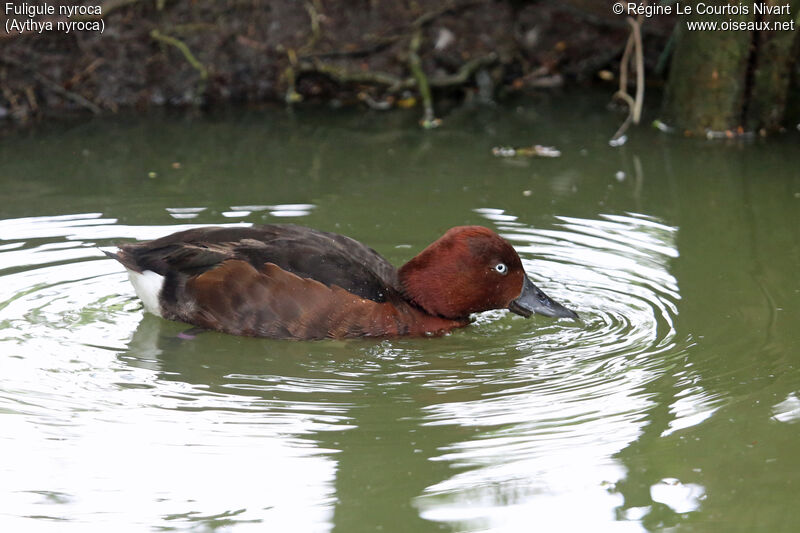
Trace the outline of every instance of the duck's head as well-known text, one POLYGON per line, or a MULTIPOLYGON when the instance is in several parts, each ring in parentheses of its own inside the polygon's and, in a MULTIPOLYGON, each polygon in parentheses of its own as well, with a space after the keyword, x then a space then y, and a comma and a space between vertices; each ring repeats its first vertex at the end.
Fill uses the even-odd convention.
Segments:
POLYGON ((578 314, 551 299, 528 279, 518 255, 511 245, 490 229, 479 226, 459 226, 451 229, 399 269, 399 278, 406 296, 430 314, 453 319, 465 318, 472 313, 506 308, 527 318, 536 313, 552 317, 578 318, 578 314))

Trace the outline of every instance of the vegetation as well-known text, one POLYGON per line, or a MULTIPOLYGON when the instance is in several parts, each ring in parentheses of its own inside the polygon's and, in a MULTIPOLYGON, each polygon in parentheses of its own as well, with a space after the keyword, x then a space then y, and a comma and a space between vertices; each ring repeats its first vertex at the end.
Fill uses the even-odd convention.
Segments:
MULTIPOLYGON (((323 101, 342 105, 355 104, 377 109, 421 105, 421 125, 433 128, 441 122, 436 103, 445 100, 494 100, 515 92, 541 90, 575 83, 609 83, 609 92, 628 107, 629 115, 615 138, 640 119, 645 90, 666 83, 662 120, 686 133, 729 134, 778 130, 797 118, 800 96, 797 31, 687 31, 687 22, 797 23, 800 0, 759 0, 755 3, 771 7, 789 5, 781 14, 676 14, 674 2, 659 2, 657 16, 614 14, 609 3, 586 0, 424 0, 402 1, 376 0, 197 0, 190 2, 159 0, 51 1, 55 13, 0 12, 6 30, 0 30, 0 120, 25 121, 68 111, 100 113, 162 105, 206 106, 229 101, 241 103, 323 101), (62 15, 61 6, 74 10, 76 3, 87 8, 62 15), (80 25, 83 30, 65 31, 66 24, 80 25), (33 23, 62 29, 40 31, 33 23)), ((728 6, 727 0, 707 0, 708 6, 728 6)))

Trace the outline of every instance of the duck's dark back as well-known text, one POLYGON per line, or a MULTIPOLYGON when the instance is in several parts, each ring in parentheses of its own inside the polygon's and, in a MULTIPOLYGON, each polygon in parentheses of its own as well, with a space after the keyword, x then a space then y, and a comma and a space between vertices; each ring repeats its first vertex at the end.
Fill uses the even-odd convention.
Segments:
POLYGON ((228 259, 245 260, 259 270, 267 263, 272 263, 285 270, 303 278, 313 279, 330 287, 335 285, 361 297, 380 302, 394 299, 400 292, 396 268, 373 249, 346 236, 293 225, 265 225, 249 227, 215 227, 197 228, 175 233, 152 241, 121 245, 117 258, 129 269, 140 272, 150 270, 164 276, 171 272, 192 276, 208 271, 228 259))

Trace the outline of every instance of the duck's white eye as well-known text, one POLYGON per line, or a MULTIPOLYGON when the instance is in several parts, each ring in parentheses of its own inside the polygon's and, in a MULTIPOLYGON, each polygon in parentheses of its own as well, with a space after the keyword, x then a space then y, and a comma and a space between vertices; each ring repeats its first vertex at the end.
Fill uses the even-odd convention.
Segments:
POLYGON ((508 267, 503 263, 498 263, 494 268, 494 270, 500 274, 505 275, 506 275, 508 271, 508 267))

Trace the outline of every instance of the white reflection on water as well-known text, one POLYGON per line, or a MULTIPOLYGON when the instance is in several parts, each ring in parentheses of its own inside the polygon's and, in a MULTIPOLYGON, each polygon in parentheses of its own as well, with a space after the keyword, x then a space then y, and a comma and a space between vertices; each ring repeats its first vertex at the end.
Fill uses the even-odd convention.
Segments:
MULTIPOLYGON (((320 434, 348 431, 363 423, 356 416, 376 400, 368 395, 371 387, 389 391, 412 382, 423 391, 419 406, 410 400, 406 425, 421 436, 433 428, 456 427, 428 459, 452 468, 450 474, 426 483, 414 502, 422 517, 464 530, 517 531, 524 524, 590 530, 640 530, 647 507, 626 508, 614 485, 627 474, 617 454, 640 435, 653 402, 647 385, 669 372, 676 385, 668 433, 700 422, 712 414, 718 400, 699 388, 693 370, 678 363, 687 342, 674 331, 680 290, 668 267, 676 256, 675 229, 643 215, 606 215, 595 221, 564 217, 557 229, 533 230, 499 209, 482 211, 516 247, 532 279, 553 297, 582 314, 582 322, 512 318, 502 311, 483 313, 469 329, 419 345, 403 341, 388 341, 358 349, 360 357, 339 361, 314 363, 314 375, 295 376, 275 370, 265 373, 260 359, 250 372, 215 369, 213 338, 203 340, 201 353, 182 354, 188 358, 169 366, 181 349, 162 349, 160 328, 183 328, 151 317, 141 321, 141 309, 120 267, 97 249, 121 238, 149 239, 199 225, 129 226, 97 213, 0 221, 0 428, 0 518, 13 529, 35 515, 39 526, 78 531, 163 528, 192 529, 201 525, 261 531, 266 523, 276 530, 325 531, 332 527, 342 455, 336 439, 320 439, 320 434), (455 345, 457 356, 431 364, 431 353, 455 345), (494 335, 513 327, 514 336, 494 335)), ((688 513, 701 505, 703 487, 686 485, 685 491, 658 485, 651 492, 652 499, 688 513)), ((288 204, 280 206, 232 206, 237 216, 302 216, 315 206, 288 204)), ((796 411, 789 399, 776 407, 776 418, 788 421, 796 411)), ((217 349, 238 358, 235 339, 225 338, 217 349)))
POLYGON ((787 398, 773 407, 773 418, 778 421, 788 423, 800 421, 800 399, 797 394, 792 393, 787 396, 787 398))
POLYGON ((172 218, 179 219, 192 219, 197 218, 199 214, 208 209, 204 207, 175 207, 171 208, 167 207, 166 210, 172 218))
MULTIPOLYGON (((220 524, 238 525, 237 530, 263 531, 263 520, 304 531, 326 531, 333 503, 331 487, 336 467, 327 450, 311 448, 306 442, 278 434, 259 414, 201 412, 186 416, 172 416, 161 407, 149 407, 133 401, 98 413, 80 413, 77 409, 66 415, 3 416, 4 434, 13 436, 2 441, 3 456, 14 459, 14 465, 4 465, 0 479, 6 527, 25 524, 23 518, 8 521, 8 513, 49 517, 54 521, 67 521, 58 530, 91 531, 146 530, 154 524, 184 528, 188 522, 216 517, 220 524), (235 423, 243 433, 240 445, 224 427, 235 423), (259 447, 250 445, 258 437, 259 447), (222 491, 220 484, 230 485, 222 491)), ((77 392, 74 387, 59 391, 65 395, 77 392)))
MULTIPOLYGON (((626 468, 614 456, 639 437, 653 403, 646 386, 674 368, 682 350, 674 326, 680 295, 676 280, 669 271, 671 260, 678 256, 675 241, 676 229, 644 215, 604 215, 599 221, 563 217, 559 229, 539 230, 504 221, 516 219, 496 209, 484 209, 481 214, 498 223, 503 236, 515 245, 531 278, 551 296, 580 313, 583 323, 581 328, 544 326, 518 340, 516 365, 483 381, 496 385, 476 399, 431 405, 427 409, 427 425, 451 425, 483 429, 476 436, 445 446, 433 460, 446 462, 460 471, 426 489, 416 502, 422 516, 431 520, 457 523, 466 530, 514 531, 525 523, 562 530, 643 530, 639 520, 615 522, 615 509, 623 504, 622 496, 616 493, 613 486, 626 476, 626 468)), ((672 409, 674 429, 697 423, 714 412, 701 389, 691 386, 691 373, 683 369, 677 379, 682 392, 672 409)))
POLYGON ((668 506, 677 513, 685 513, 698 510, 701 500, 705 498, 705 490, 702 486, 695 484, 683 484, 678 479, 670 478, 666 478, 662 480, 650 487, 651 497, 654 502, 658 502, 668 506))
MULTIPOLYGON (((263 532, 266 522, 278 530, 329 531, 334 506, 335 451, 321 447, 307 436, 327 429, 347 429, 346 404, 288 401, 272 398, 265 377, 230 376, 228 386, 234 394, 210 391, 205 384, 173 380, 156 359, 161 350, 137 339, 143 364, 131 364, 118 357, 131 344, 130 331, 142 331, 140 304, 133 298, 125 275, 114 261, 104 260, 95 245, 99 239, 152 238, 192 226, 150 227, 121 226, 97 213, 44 217, 0 221, 0 392, 0 521, 4 530, 69 531, 145 531, 154 528, 194 529, 205 525, 263 532), (251 395, 236 394, 249 389, 251 395)), ((317 381, 308 390, 324 389, 335 395, 352 390, 351 383, 317 381)), ((279 382, 276 387, 306 394, 305 383, 279 382)))

